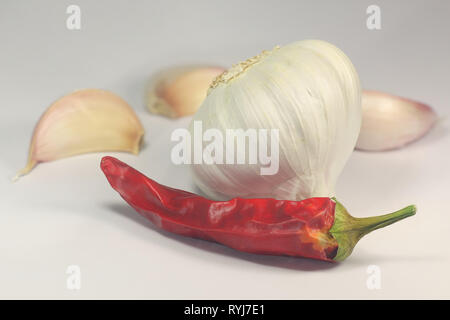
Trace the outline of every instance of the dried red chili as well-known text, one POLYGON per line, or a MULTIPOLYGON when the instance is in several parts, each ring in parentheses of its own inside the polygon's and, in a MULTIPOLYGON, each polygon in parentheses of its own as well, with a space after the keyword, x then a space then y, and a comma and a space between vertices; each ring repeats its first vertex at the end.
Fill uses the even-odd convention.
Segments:
POLYGON ((112 157, 104 157, 101 162, 101 167, 111 185, 133 208, 160 228, 178 234, 217 242, 241 251, 263 254, 305 257, 329 261, 341 261, 351 254, 354 247, 361 237, 374 230, 388 225, 415 214, 415 206, 410 206, 390 214, 367 218, 355 218, 349 215, 346 209, 333 198, 312 198, 301 201, 276 200, 268 198, 252 199, 237 198, 227 201, 213 201, 192 193, 164 186, 150 179, 121 161, 112 157))

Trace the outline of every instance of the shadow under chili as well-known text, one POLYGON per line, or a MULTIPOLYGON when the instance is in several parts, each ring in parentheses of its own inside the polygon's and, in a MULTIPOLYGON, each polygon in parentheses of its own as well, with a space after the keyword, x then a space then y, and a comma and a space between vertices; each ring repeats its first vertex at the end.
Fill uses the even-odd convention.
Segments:
POLYGON ((221 244, 209 241, 187 237, 171 233, 167 231, 157 228, 153 224, 138 213, 132 208, 125 204, 114 203, 110 204, 106 204, 106 207, 117 214, 124 216, 134 221, 134 222, 145 226, 153 231, 155 231, 164 236, 190 246, 211 252, 217 254, 219 254, 233 258, 245 260, 250 262, 275 267, 303 271, 314 271, 330 269, 337 267, 340 263, 335 263, 311 259, 294 257, 265 255, 242 252, 225 246, 221 244))

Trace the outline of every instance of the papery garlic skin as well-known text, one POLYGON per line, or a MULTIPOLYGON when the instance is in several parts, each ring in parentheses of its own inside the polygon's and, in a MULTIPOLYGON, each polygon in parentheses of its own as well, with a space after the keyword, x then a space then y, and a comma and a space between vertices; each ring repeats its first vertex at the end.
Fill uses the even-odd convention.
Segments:
POLYGON ((108 91, 96 89, 84 89, 72 93, 61 98, 52 104, 41 117, 34 130, 29 151, 27 166, 19 172, 16 178, 29 172, 38 162, 45 162, 84 153, 107 151, 122 151, 136 154, 139 152, 140 144, 144 131, 143 127, 132 108, 120 97, 108 91))
POLYGON ((226 69, 221 67, 205 66, 186 66, 184 67, 176 67, 162 71, 151 80, 148 86, 147 99, 147 107, 150 112, 174 118, 190 115, 195 113, 205 98, 209 87, 212 81, 226 69))
POLYGON ((330 197, 335 195, 335 186, 337 179, 354 148, 359 133, 361 122, 361 92, 359 78, 349 58, 338 48, 326 42, 318 40, 306 40, 293 43, 261 54, 235 66, 214 81, 207 97, 193 119, 189 130, 193 136, 192 122, 202 120, 204 130, 215 128, 223 132, 227 129, 279 129, 279 172, 273 175, 260 175, 260 165, 192 164, 192 170, 194 179, 199 188, 209 197, 215 199, 228 199, 234 197, 271 197, 279 199, 296 200, 322 196, 330 197))
POLYGON ((362 96, 362 106, 363 114, 361 130, 356 146, 358 150, 375 151, 382 151, 400 148, 424 136, 433 126, 437 120, 437 116, 431 107, 425 104, 408 99, 376 91, 364 90, 362 96))

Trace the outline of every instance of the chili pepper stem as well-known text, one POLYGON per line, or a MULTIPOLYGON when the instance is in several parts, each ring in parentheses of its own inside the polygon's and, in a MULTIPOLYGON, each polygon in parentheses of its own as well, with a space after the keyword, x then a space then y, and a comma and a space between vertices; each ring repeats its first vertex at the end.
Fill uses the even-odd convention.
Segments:
POLYGON ((338 243, 338 251, 333 260, 337 261, 341 261, 348 257, 359 240, 364 236, 372 231, 389 225, 415 214, 416 212, 416 208, 413 204, 402 209, 389 214, 372 217, 362 218, 356 218, 350 215, 343 205, 336 200, 335 219, 333 226, 329 231, 338 243))

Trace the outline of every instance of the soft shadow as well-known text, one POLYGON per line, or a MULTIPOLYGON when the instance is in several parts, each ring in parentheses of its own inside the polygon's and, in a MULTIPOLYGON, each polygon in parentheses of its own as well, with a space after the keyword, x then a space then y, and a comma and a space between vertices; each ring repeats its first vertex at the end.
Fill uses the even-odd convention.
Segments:
POLYGON ((435 255, 416 255, 418 256, 405 255, 401 253, 396 255, 390 254, 384 254, 380 255, 373 252, 368 251, 361 248, 356 248, 357 253, 349 257, 346 261, 347 266, 353 265, 359 267, 364 266, 368 266, 369 264, 392 263, 418 263, 426 261, 429 262, 444 262, 447 260, 441 256, 435 255))
POLYGON ((141 141, 140 142, 140 152, 144 151, 145 150, 149 147, 149 144, 145 138, 146 137, 142 137, 141 141))
POLYGON ((252 254, 238 251, 220 244, 203 240, 186 237, 168 232, 157 228, 149 221, 138 213, 131 207, 125 204, 113 203, 104 205, 110 210, 122 216, 124 216, 134 221, 135 223, 143 225, 152 230, 157 232, 163 236, 190 246, 216 254, 224 255, 236 259, 245 260, 254 263, 275 267, 301 271, 313 271, 330 269, 339 266, 339 263, 334 263, 311 259, 291 257, 252 254))
POLYGON ((194 183, 193 189, 195 190, 192 192, 198 195, 205 198, 210 198, 195 184, 194 183))

